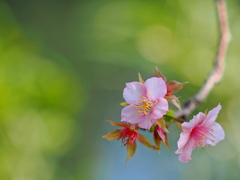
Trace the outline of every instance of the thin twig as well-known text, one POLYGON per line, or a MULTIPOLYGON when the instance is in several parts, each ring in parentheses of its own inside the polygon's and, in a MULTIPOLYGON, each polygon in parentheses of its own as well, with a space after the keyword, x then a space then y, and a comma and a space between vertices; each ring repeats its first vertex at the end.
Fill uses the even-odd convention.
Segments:
POLYGON ((202 87, 196 95, 186 102, 182 110, 182 114, 181 112, 176 112, 176 117, 179 118, 187 119, 190 114, 197 106, 200 103, 205 99, 206 99, 208 95, 214 86, 219 82, 220 82, 223 76, 224 72, 225 62, 224 62, 230 40, 230 34, 228 26, 228 22, 226 5, 224 1, 225 0, 216 0, 216 2, 218 13, 218 17, 221 34, 220 39, 218 51, 215 62, 215 64, 211 72, 206 81, 202 86, 202 87))

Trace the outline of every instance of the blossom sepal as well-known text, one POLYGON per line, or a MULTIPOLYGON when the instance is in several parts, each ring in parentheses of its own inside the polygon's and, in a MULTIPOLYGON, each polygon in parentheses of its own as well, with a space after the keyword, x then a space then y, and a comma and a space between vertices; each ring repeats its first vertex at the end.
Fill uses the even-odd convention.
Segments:
POLYGON ((167 82, 167 78, 159 71, 157 67, 155 67, 155 77, 161 78, 166 82, 167 82))
POLYGON ((124 102, 120 103, 121 106, 125 106, 123 107, 130 105, 126 102, 124 102))
MULTIPOLYGON (((168 101, 170 102, 179 109, 180 113, 182 111, 181 108, 180 102, 179 102, 178 98, 174 95, 172 94, 176 92, 177 92, 182 89, 185 84, 187 84, 187 82, 183 82, 183 83, 173 80, 171 81, 167 84, 167 93, 164 98, 168 101)), ((155 77, 159 77, 163 79, 165 82, 165 83, 167 82, 167 78, 159 71, 157 67, 155 67, 155 77)))
POLYGON ((115 129, 117 130, 112 131, 107 134, 101 137, 104 138, 110 141, 114 140, 118 140, 120 136, 121 132, 119 129, 115 129))
POLYGON ((182 112, 181 105, 179 99, 179 98, 174 95, 170 94, 169 94, 164 97, 164 98, 171 103, 176 107, 177 107, 177 109, 181 112, 182 112))
POLYGON ((150 148, 154 150, 158 150, 160 149, 150 143, 150 141, 144 136, 140 134, 139 135, 138 133, 137 138, 139 141, 140 142, 145 146, 150 148))
POLYGON ((145 82, 142 77, 140 73, 138 73, 138 78, 140 83, 144 83, 145 82))
POLYGON ((179 100, 176 96, 173 95, 171 95, 175 97, 170 101, 173 105, 177 107, 181 114, 182 112, 181 105, 179 100))
POLYGON ((171 94, 177 92, 182 89, 185 84, 187 84, 187 82, 183 82, 183 83, 173 80, 171 81, 167 84, 168 93, 171 94))
POLYGON ((137 147, 137 145, 135 141, 133 144, 128 144, 126 145, 126 149, 128 156, 127 154, 126 162, 132 157, 133 157, 136 151, 137 147))
POLYGON ((112 125, 114 126, 125 127, 125 128, 129 127, 130 124, 127 124, 123 122, 116 122, 109 120, 106 121, 108 122, 112 125))
POLYGON ((158 126, 166 132, 169 133, 168 129, 167 128, 166 122, 161 118, 157 120, 156 123, 158 126))

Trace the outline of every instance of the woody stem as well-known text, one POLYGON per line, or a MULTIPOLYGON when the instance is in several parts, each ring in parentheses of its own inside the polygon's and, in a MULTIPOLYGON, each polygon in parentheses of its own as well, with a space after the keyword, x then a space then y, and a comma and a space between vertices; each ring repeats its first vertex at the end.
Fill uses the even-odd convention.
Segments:
POLYGON ((225 58, 230 40, 230 34, 228 24, 227 10, 226 5, 224 0, 216 0, 217 9, 218 13, 218 18, 220 30, 220 38, 217 55, 216 56, 215 64, 211 72, 205 82, 202 86, 198 93, 186 102, 181 113, 180 111, 176 112, 175 117, 179 118, 188 119, 189 116, 191 112, 195 110, 195 109, 202 101, 206 99, 208 95, 216 84, 221 81, 222 78, 224 73, 225 63, 225 58))

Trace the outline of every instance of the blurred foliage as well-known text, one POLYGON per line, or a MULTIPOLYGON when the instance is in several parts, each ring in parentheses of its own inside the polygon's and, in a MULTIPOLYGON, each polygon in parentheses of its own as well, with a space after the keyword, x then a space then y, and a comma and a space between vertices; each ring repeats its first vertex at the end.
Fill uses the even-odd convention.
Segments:
MULTIPOLYGON (((22 0, 0 0, 0 158, 0 178, 6 180, 56 180, 91 179, 103 180, 134 179, 155 179, 161 177, 165 179, 200 179, 237 179, 240 175, 240 150, 238 125, 239 117, 239 86, 238 79, 240 35, 239 31, 240 25, 240 5, 239 0, 228 1, 229 18, 232 35, 232 40, 227 58, 227 67, 223 81, 215 87, 209 97, 195 112, 213 108, 220 102, 223 108, 218 119, 226 131, 226 139, 217 146, 193 151, 193 160, 187 164, 178 163, 177 156, 168 157, 168 152, 163 150, 160 155, 154 152, 142 149, 140 145, 136 154, 127 164, 124 163, 125 153, 124 148, 120 148, 120 142, 110 143, 100 137, 112 129, 104 120, 119 121, 121 108, 118 103, 123 102, 122 91, 126 82, 136 81, 138 71, 145 80, 153 75, 153 68, 157 65, 162 73, 170 80, 189 82, 178 94, 182 103, 196 93, 207 76, 212 66, 217 49, 219 33, 216 12, 215 1, 165 0, 81 0, 44 0, 40 1, 22 0)), ((175 127, 171 127, 169 136, 171 148, 175 150, 180 131, 175 127)))
POLYGON ((1 10, 0 33, 0 124, 1 122, 0 131, 0 173, 1 179, 53 179, 55 173, 58 168, 56 164, 61 156, 73 146, 76 133, 76 127, 77 123, 75 119, 80 107, 83 105, 82 88, 76 77, 71 72, 43 57, 36 51, 37 47, 24 36, 17 24, 13 23, 9 24, 9 16, 12 18, 6 5, 1 3, 1 10))

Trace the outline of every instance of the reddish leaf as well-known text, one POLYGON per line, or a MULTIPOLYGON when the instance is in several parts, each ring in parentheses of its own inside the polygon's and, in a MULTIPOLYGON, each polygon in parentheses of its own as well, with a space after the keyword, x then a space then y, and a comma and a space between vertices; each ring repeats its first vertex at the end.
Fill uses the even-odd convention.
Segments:
POLYGON ((137 147, 137 145, 135 141, 133 144, 127 144, 126 147, 127 153, 128 155, 126 159, 126 163, 132 156, 133 158, 134 153, 135 154, 137 147))
POLYGON ((115 129, 117 130, 112 131, 107 134, 101 137, 111 141, 114 140, 118 140, 120 137, 121 131, 119 129, 115 129))

